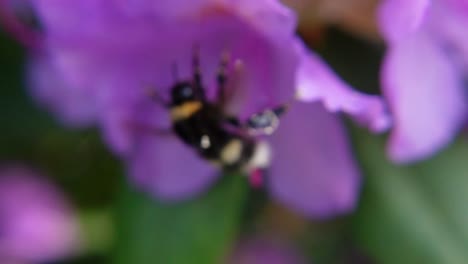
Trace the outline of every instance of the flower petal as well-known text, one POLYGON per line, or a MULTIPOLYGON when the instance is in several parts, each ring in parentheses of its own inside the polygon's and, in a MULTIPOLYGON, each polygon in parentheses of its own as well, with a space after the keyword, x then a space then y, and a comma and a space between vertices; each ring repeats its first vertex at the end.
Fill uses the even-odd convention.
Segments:
POLYGON ((1 165, 0 170, 0 258, 1 263, 10 259, 25 263, 43 263, 52 261, 75 254, 81 245, 80 232, 75 213, 63 194, 58 189, 35 172, 20 165, 12 164, 10 165, 1 165))
POLYGON ((270 170, 270 185, 273 195, 287 205, 310 216, 328 217, 341 213, 347 212, 353 209, 355 205, 360 182, 359 173, 353 161, 344 131, 335 115, 328 113, 320 103, 307 103, 299 102, 291 106, 291 110, 283 118, 279 128, 271 138, 274 154, 274 160, 270 170))
POLYGON ((466 96, 463 89, 461 75, 448 57, 429 37, 419 34, 390 47, 384 62, 382 81, 383 89, 392 109, 395 119, 395 125, 391 135, 388 147, 389 154, 394 161, 405 162, 416 160, 429 156, 450 142, 462 124, 466 113, 466 96))
POLYGON ((463 13, 465 16, 468 15, 468 2, 465 0, 441 0, 440 3, 441 5, 445 5, 449 7, 449 8, 453 8, 457 12, 463 13))
POLYGON ((431 4, 431 0, 386 0, 379 6, 378 15, 379 25, 382 33, 388 42, 393 42, 401 39, 410 33, 418 29, 423 22, 428 8, 431 4))
MULTIPOLYGON (((34 9, 37 13, 40 19, 41 25, 45 30, 46 34, 52 33, 57 34, 63 37, 73 37, 74 35, 99 37, 103 38, 115 36, 116 32, 109 31, 119 25, 125 30, 126 22, 136 22, 128 17, 124 9, 114 1, 100 0, 83 0, 79 1, 67 0, 29 0, 34 9)), ((140 22, 147 18, 142 18, 132 17, 140 22)), ((131 2, 126 4, 132 6, 131 2)))
MULTIPOLYGON (((69 30, 61 29, 49 30, 48 43, 53 51, 52 57, 69 85, 102 94, 103 86, 118 75, 132 86, 126 90, 143 90, 147 84, 154 85, 163 96, 168 94, 168 88, 175 82, 170 70, 175 62, 179 69, 179 79, 191 78, 191 67, 192 51, 195 46, 199 46, 202 75, 208 94, 213 95, 217 87, 216 74, 223 52, 230 51, 233 63, 238 60, 243 62, 244 69, 236 84, 234 93, 241 96, 234 97, 229 108, 239 116, 246 117, 266 107, 281 104, 293 96, 294 90, 292 86, 298 57, 295 51, 289 48, 294 39, 292 28, 295 23, 295 16, 287 9, 271 4, 270 9, 253 4, 248 8, 247 2, 243 3, 246 7, 242 10, 233 3, 225 2, 225 13, 203 13, 204 9, 197 10, 198 15, 204 15, 204 19, 174 19, 170 22, 158 20, 159 16, 139 16, 127 14, 105 15, 94 23, 106 28, 100 31, 77 31, 71 35, 69 30), (274 21, 274 25, 282 27, 280 32, 272 25, 261 23, 254 16, 269 14, 268 21, 274 21), (55 34, 66 30, 67 35, 55 34), (292 34, 287 34, 286 30, 290 30, 292 34), (181 27, 184 33, 180 34, 181 27)), ((73 24, 87 18, 85 10, 93 8, 93 14, 105 12, 91 4, 79 4, 80 15, 71 22, 61 16, 59 11, 65 7, 54 2, 52 9, 46 9, 47 5, 42 6, 41 14, 56 22, 73 24)), ((221 4, 205 3, 205 8, 214 8, 221 4)), ((116 93, 114 90, 103 93, 116 93)), ((229 75, 227 81, 232 81, 229 75)))
POLYGON ((43 105, 52 112, 58 115, 62 122, 69 125, 82 127, 92 124, 96 118, 96 113, 94 97, 87 94, 88 91, 77 89, 65 83, 60 74, 48 56, 38 56, 31 60, 28 66, 29 74, 29 81, 32 93, 39 103, 43 105))
POLYGON ((299 67, 296 78, 297 80, 297 90, 299 99, 303 101, 322 101, 326 108, 332 112, 342 111, 352 116, 358 122, 366 126, 373 131, 380 132, 388 129, 391 123, 383 101, 377 96, 363 94, 354 90, 337 76, 323 61, 320 57, 306 50, 302 43, 297 43, 297 47, 302 54, 302 61, 299 67))
POLYGON ((171 134, 158 136, 149 134, 145 137, 141 137, 137 143, 129 161, 129 174, 132 175, 138 186, 145 190, 150 192, 160 199, 174 200, 190 198, 198 194, 211 185, 219 175, 216 168, 207 161, 199 157, 193 149, 183 144, 180 139, 171 134))
POLYGON ((141 0, 130 3, 125 0, 118 0, 121 9, 127 14, 137 16, 152 14, 165 19, 173 20, 194 19, 200 21, 214 16, 225 15, 228 13, 235 13, 243 19, 255 26, 261 31, 279 35, 283 34, 292 35, 296 26, 296 16, 290 9, 276 0, 258 0, 254 1, 246 0, 160 0, 156 2, 152 0, 141 0))
POLYGON ((465 75, 468 71, 468 33, 466 30, 466 25, 468 25, 468 2, 463 1, 463 3, 456 0, 450 0, 442 2, 435 2, 430 12, 431 18, 428 23, 428 31, 436 38, 440 40, 446 53, 451 56, 452 63, 458 63, 459 67, 465 67, 465 75))

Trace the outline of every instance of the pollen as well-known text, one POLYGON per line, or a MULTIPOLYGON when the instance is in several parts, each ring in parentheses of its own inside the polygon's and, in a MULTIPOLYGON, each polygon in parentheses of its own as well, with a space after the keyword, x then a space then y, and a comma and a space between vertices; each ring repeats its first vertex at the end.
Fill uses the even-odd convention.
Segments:
POLYGON ((173 107, 170 111, 170 114, 173 121, 178 121, 186 119, 190 117, 202 108, 202 103, 199 101, 191 101, 189 102, 183 103, 182 105, 173 107))
POLYGON ((223 149, 221 153, 221 158, 222 162, 229 165, 232 164, 236 163, 241 158, 243 145, 241 141, 236 139, 229 142, 223 149))

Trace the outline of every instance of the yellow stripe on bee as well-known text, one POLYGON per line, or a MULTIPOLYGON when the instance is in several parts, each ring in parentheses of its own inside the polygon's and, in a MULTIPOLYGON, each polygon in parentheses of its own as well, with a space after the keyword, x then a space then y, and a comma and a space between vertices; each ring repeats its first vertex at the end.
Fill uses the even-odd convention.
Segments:
POLYGON ((199 101, 190 101, 178 106, 171 107, 170 114, 173 121, 178 121, 186 119, 190 117, 202 108, 202 103, 199 101))

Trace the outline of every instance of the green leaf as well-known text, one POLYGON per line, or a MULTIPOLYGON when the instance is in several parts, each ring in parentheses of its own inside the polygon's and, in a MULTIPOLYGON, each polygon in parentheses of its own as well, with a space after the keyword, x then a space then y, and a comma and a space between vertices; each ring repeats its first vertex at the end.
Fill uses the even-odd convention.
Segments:
POLYGON ((468 263, 468 258, 468 179, 468 144, 467 140, 460 139, 432 159, 410 166, 397 166, 388 161, 384 151, 385 143, 383 139, 360 134, 356 139, 356 146, 365 175, 365 185, 360 207, 354 220, 354 228, 355 234, 362 247, 366 249, 381 263, 468 263))
POLYGON ((248 189, 245 178, 238 175, 225 175, 218 185, 198 199, 171 205, 157 201, 132 190, 127 187, 123 190, 117 212, 117 243, 115 253, 115 264, 138 264, 159 263, 170 264, 199 263, 204 264, 219 263, 226 254, 236 236, 241 219, 241 215, 248 189))

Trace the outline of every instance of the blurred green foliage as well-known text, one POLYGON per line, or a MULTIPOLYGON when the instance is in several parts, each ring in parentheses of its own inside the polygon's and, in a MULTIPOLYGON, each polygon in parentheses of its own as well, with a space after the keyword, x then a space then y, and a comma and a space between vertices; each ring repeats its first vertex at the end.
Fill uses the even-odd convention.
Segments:
POLYGON ((248 187, 247 180, 239 175, 225 175, 219 183, 200 198, 189 201, 170 204, 159 202, 133 190, 129 189, 128 184, 124 184, 124 188, 120 197, 119 208, 117 216, 117 239, 115 263, 122 264, 130 263, 143 264, 148 262, 169 264, 186 263, 202 264, 209 263, 219 263, 229 252, 230 248, 234 243, 241 221, 242 210, 245 204, 248 187))
POLYGON ((0 100, 1 109, 0 114, 0 163, 11 162, 23 162, 40 170, 49 175, 67 191, 78 207, 105 206, 112 200, 114 190, 120 174, 120 165, 102 143, 96 131, 67 129, 56 121, 54 117, 34 103, 26 88, 25 70, 26 59, 22 49, 10 39, 0 33, 0 85, 2 93, 0 100))
POLYGON ((354 226, 357 238, 362 245, 382 263, 467 263, 468 259, 468 192, 468 142, 464 139, 460 139, 454 144, 434 158, 412 166, 396 166, 387 161, 383 153, 384 141, 380 138, 365 137, 361 135, 356 137, 359 146, 358 151, 362 166, 366 176, 366 185, 361 198, 362 202, 354 220, 354 226))

